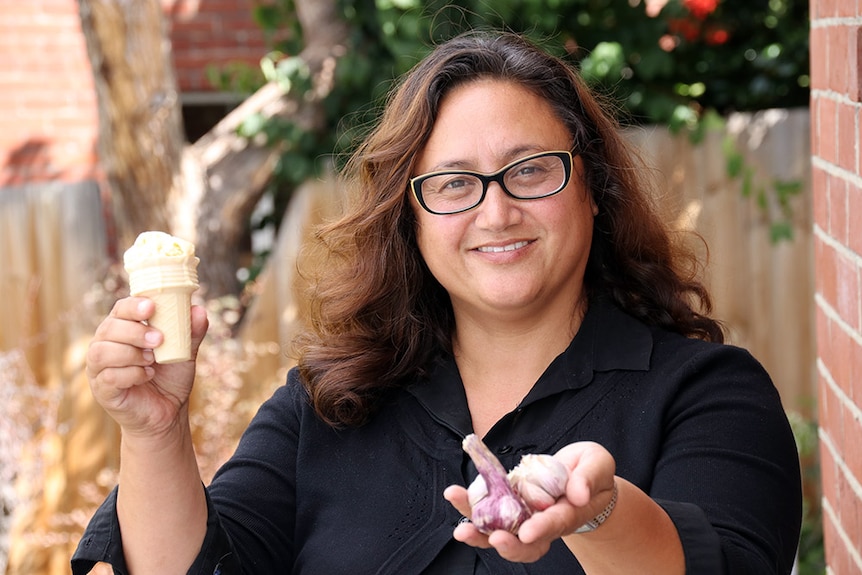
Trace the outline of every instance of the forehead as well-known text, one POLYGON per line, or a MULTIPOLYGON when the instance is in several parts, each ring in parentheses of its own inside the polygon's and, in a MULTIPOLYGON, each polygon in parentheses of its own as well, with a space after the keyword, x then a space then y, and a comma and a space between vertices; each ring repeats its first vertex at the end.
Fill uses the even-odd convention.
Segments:
POLYGON ((450 168, 474 169, 481 171, 492 171, 522 156, 542 151, 568 149, 572 137, 549 103, 534 92, 514 82, 496 79, 483 79, 460 85, 446 94, 440 103, 436 120, 428 139, 417 157, 417 173, 450 168))

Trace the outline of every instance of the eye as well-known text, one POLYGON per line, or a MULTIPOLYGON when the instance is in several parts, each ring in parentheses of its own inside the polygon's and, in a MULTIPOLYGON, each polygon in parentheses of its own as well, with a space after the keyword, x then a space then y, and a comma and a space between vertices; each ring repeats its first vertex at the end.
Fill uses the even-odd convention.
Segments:
POLYGON ((530 161, 525 163, 514 166, 507 175, 507 178, 518 180, 529 180, 540 179, 546 176, 550 172, 548 162, 538 161, 530 161))
POLYGON ((440 174, 425 181, 423 185, 423 192, 427 195, 433 194, 443 196, 461 196, 473 193, 476 189, 481 187, 481 183, 474 177, 463 174, 440 174))
POLYGON ((471 185, 471 180, 467 178, 459 177, 461 178, 456 177, 449 180, 445 181, 441 187, 440 191, 448 191, 446 190, 454 191, 471 185))

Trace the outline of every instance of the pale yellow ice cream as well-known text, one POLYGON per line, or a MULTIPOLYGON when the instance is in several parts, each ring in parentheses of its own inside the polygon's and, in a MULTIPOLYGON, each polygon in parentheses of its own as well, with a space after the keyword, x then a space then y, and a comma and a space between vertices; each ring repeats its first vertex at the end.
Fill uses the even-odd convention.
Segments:
POLYGON ((171 363, 190 360, 191 330, 190 325, 191 293, 198 288, 197 267, 199 260, 195 255, 195 248, 192 243, 160 231, 148 231, 140 234, 133 245, 124 253, 124 265, 129 277, 130 292, 132 296, 143 296, 152 299, 156 306, 155 312, 148 323, 164 333, 164 343, 153 350, 157 363, 171 363))

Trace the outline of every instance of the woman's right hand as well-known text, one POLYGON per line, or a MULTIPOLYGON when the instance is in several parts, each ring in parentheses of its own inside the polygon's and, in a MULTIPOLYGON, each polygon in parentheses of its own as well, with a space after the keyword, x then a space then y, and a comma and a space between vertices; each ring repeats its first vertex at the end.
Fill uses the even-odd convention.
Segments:
POLYGON ((87 352, 87 372, 92 392, 96 400, 123 429, 124 435, 154 438, 171 432, 186 412, 195 374, 195 360, 199 346, 208 328, 208 322, 205 310, 199 306, 192 306, 191 313, 192 341, 192 360, 185 362, 163 365, 155 363, 152 349, 163 342, 163 333, 143 323, 153 315, 155 305, 152 300, 141 297, 129 297, 117 301, 110 313, 98 327, 87 352))

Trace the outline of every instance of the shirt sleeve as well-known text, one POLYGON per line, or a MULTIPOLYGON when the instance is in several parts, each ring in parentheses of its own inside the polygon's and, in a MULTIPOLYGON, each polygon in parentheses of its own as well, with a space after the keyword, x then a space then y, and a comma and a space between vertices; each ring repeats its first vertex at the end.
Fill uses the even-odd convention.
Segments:
POLYGON ((671 519, 679 534, 685 557, 685 572, 700 575, 723 575, 725 571, 723 557, 721 551, 721 542, 714 529, 701 509, 694 504, 660 500, 655 501, 662 507, 671 519))
POLYGON ((667 374, 679 382, 663 415, 664 443, 649 493, 666 511, 676 526, 683 546, 689 573, 746 575, 785 574, 791 572, 800 533, 802 497, 799 461, 794 439, 777 391, 763 368, 747 351, 724 344, 696 354, 667 374))
MULTIPOLYGON (((292 562, 292 518, 295 513, 293 483, 295 475, 295 466, 298 416, 291 417, 303 400, 302 389, 296 384, 283 386, 262 406, 246 430, 234 455, 220 470, 205 491, 208 511, 207 529, 201 550, 187 574, 192 575, 227 575, 235 573, 260 573, 279 572, 292 562)), ((92 518, 72 558, 72 574, 79 575, 89 573, 97 562, 110 563, 117 575, 127 575, 116 505, 118 488, 114 489, 92 518)))
MULTIPOLYGON (((116 508, 118 488, 114 488, 96 512, 87 527, 71 560, 72 575, 85 575, 91 571, 98 562, 110 564, 115 575, 128 575, 120 533, 120 527, 116 508)), ((208 519, 206 535, 200 552, 194 563, 187 572, 190 575, 231 575, 240 573, 235 561, 235 556, 228 537, 220 522, 207 492, 208 519)))

